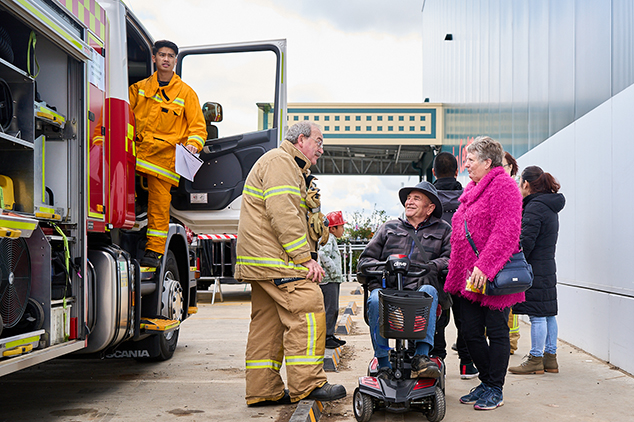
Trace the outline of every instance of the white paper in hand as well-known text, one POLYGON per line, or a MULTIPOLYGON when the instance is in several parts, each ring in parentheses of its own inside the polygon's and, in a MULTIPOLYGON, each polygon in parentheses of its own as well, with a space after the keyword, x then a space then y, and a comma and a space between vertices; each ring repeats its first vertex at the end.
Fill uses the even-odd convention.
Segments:
POLYGON ((193 181, 195 175, 204 162, 201 159, 189 151, 181 144, 176 144, 175 168, 176 172, 181 176, 191 181, 193 181))

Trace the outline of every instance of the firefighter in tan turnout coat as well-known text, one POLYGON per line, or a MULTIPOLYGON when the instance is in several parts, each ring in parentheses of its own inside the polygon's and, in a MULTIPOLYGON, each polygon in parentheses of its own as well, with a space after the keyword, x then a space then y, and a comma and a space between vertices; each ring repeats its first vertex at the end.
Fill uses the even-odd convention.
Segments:
POLYGON ((311 122, 303 121, 291 127, 280 147, 268 152, 257 161, 248 176, 244 186, 238 232, 235 278, 252 284, 252 312, 246 352, 246 400, 248 405, 285 404, 307 398, 323 401, 339 399, 346 395, 345 387, 328 383, 323 367, 325 347, 325 315, 322 295, 318 284, 323 276, 323 270, 316 261, 315 230, 311 231, 309 220, 313 213, 320 214, 318 209, 309 209, 307 205, 307 193, 313 184, 309 169, 323 152, 323 139, 320 127, 311 122), (279 372, 283 362, 287 363, 288 389, 286 389, 279 372))

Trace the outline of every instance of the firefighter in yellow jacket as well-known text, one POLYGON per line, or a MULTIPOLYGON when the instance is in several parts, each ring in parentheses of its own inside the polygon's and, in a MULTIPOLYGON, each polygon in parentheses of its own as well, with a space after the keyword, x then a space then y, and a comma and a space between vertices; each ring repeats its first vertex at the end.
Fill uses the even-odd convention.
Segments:
POLYGON ((177 144, 183 144, 193 154, 201 150, 207 137, 205 121, 196 93, 174 73, 178 48, 173 42, 162 40, 154 43, 152 59, 157 69, 153 75, 130 86, 129 91, 130 104, 136 120, 136 145, 137 157, 136 170, 148 179, 148 218, 147 243, 144 256, 139 263, 143 266, 157 267, 160 263, 160 259, 164 251, 169 225, 170 190, 172 185, 177 186, 179 182, 179 176, 175 171, 175 150, 177 144))
POLYGON ((302 121, 289 129, 280 147, 268 152, 257 161, 247 177, 243 191, 237 242, 236 280, 252 283, 252 312, 246 352, 246 401, 249 406, 290 403, 306 398, 324 401, 339 399, 346 395, 345 387, 328 383, 323 367, 325 347, 325 312, 319 283, 325 273, 316 260, 316 247, 308 216, 320 210, 309 209, 307 204, 312 202, 311 187, 314 187, 309 169, 323 153, 323 138, 320 128, 312 122, 302 121), (279 372, 284 360, 288 379, 287 391, 279 372))

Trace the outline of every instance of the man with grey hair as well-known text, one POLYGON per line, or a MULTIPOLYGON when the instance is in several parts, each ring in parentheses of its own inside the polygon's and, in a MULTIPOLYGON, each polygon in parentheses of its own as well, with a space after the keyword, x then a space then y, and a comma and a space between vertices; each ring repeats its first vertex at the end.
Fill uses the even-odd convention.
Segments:
POLYGON ((256 406, 296 402, 305 398, 323 401, 335 400, 346 396, 344 386, 329 384, 323 368, 326 330, 324 303, 319 285, 325 272, 317 262, 316 243, 309 222, 308 192, 313 178, 308 170, 323 153, 323 136, 319 126, 309 121, 303 121, 288 129, 285 139, 279 147, 266 153, 256 162, 245 181, 238 230, 235 278, 252 285, 252 311, 246 351, 246 400, 248 406, 256 406), (288 388, 286 389, 279 372, 285 358, 288 388))

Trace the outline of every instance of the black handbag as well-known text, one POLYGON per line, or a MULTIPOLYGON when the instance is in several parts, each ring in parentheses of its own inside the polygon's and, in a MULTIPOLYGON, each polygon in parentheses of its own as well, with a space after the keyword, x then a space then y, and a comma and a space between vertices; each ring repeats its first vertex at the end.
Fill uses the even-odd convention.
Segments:
MULTIPOLYGON (((511 294, 524 292, 532 286, 533 276, 532 266, 526 260, 522 250, 512 255, 505 265, 497 274, 493 280, 488 280, 484 292, 485 295, 494 296, 511 294)), ((465 219, 465 233, 468 240, 476 255, 479 256, 479 252, 476 247, 472 239, 465 219)))

